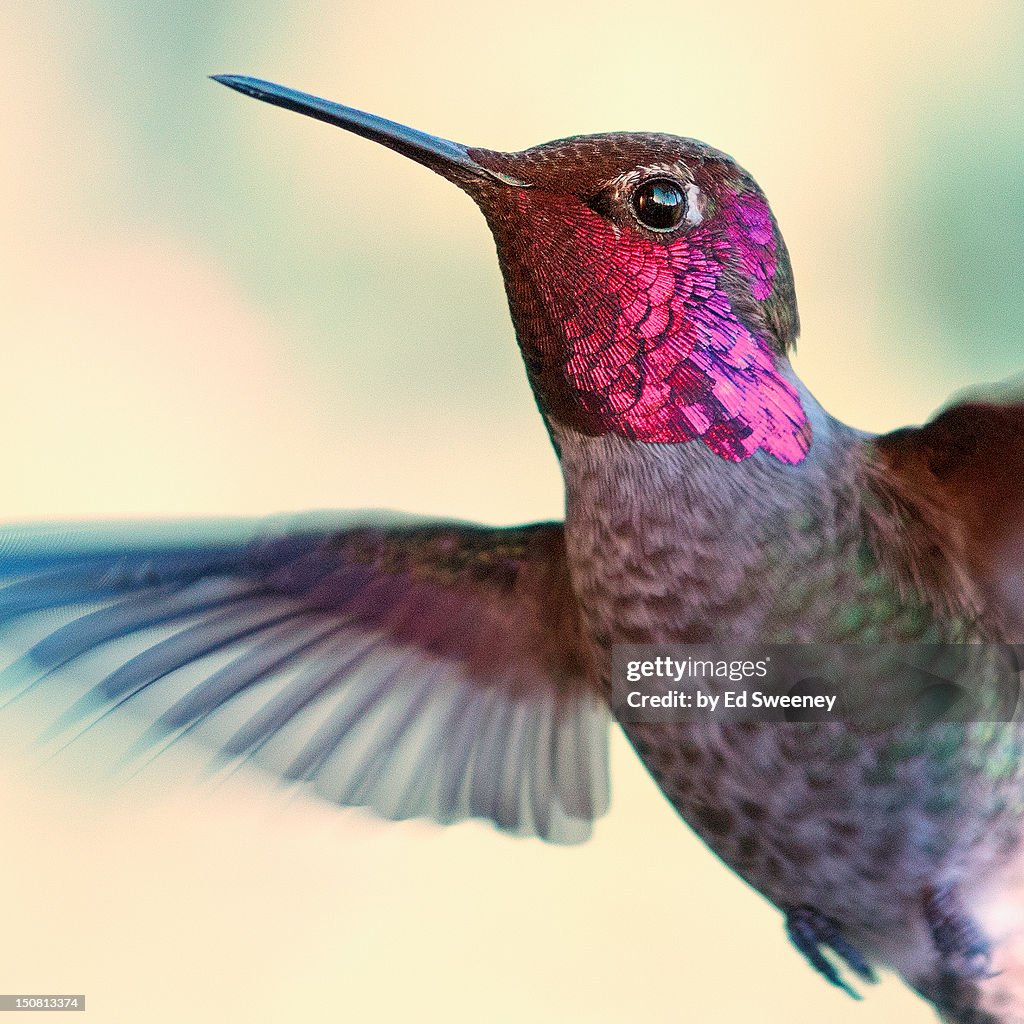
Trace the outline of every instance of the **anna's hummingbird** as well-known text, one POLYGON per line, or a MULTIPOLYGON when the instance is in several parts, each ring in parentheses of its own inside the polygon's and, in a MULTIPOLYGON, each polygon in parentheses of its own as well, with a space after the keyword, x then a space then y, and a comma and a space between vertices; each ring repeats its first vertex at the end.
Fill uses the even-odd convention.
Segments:
MULTIPOLYGON (((763 192, 730 157, 702 143, 663 134, 612 134, 564 139, 514 154, 467 147, 258 79, 225 76, 231 89, 356 132, 422 163, 469 193, 492 229, 527 373, 565 476, 566 521, 502 529, 371 514, 203 524, 10 527, 0 532, 0 639, 22 649, 3 677, 17 701, 62 702, 51 737, 122 709, 142 716, 137 751, 190 734, 215 744, 225 759, 255 760, 341 804, 367 806, 390 818, 489 819, 502 829, 564 843, 581 840, 608 803, 606 748, 614 645, 710 642, 1024 642, 1024 397, 956 404, 927 425, 876 438, 830 418, 794 374, 789 359, 799 326, 789 255, 763 192)), ((845 987, 834 957, 868 980, 874 965, 895 969, 951 1022, 1024 1023, 1024 731, 1016 723, 906 727, 861 734, 841 724, 623 722, 627 736, 670 802, 720 857, 782 910, 795 945, 830 980, 845 987)))

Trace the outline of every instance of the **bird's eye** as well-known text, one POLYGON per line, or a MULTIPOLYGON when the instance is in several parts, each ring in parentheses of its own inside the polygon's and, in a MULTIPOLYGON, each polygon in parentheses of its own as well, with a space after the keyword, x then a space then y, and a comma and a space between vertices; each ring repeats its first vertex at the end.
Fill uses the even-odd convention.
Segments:
POLYGON ((647 181, 640 185, 633 194, 631 201, 633 210, 640 223, 653 231, 669 231, 679 226, 686 215, 686 197, 682 186, 672 179, 662 178, 647 181))

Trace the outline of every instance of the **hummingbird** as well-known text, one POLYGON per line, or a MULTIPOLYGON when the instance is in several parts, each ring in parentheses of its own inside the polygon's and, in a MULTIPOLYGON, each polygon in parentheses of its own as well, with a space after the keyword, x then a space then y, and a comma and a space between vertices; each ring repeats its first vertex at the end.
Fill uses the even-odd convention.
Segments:
MULTIPOLYGON (((789 253, 762 189, 731 157, 699 141, 651 132, 570 137, 514 153, 469 147, 267 81, 231 75, 214 78, 235 91, 372 139, 441 175, 476 202, 492 232, 525 369, 565 480, 565 520, 502 528, 370 511, 200 522, 11 525, 0 530, 0 645, 13 652, 1 678, 11 704, 37 699, 53 711, 48 738, 118 715, 138 721, 137 754, 189 738, 211 745, 224 763, 256 763, 338 805, 366 807, 389 819, 486 820, 505 832, 560 843, 582 842, 609 805, 608 755, 613 648, 624 643, 1024 643, 1024 389, 957 400, 927 424, 877 436, 846 426, 823 409, 790 365, 800 325, 789 253)), ((879 968, 895 971, 950 1023, 1024 1023, 1024 728, 1018 723, 932 724, 861 734, 839 722, 622 722, 624 733, 669 802, 721 860, 778 907, 796 949, 831 983, 852 992, 848 974, 870 982, 879 968)))

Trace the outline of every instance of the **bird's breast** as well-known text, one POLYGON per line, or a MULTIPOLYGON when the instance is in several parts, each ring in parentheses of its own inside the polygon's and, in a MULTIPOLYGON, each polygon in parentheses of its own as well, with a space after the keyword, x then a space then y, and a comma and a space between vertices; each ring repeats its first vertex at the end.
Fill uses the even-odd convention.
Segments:
MULTIPOLYGON (((1007 801, 1021 803, 1019 771, 996 780, 989 769, 1003 747, 1021 744, 1016 730, 892 732, 864 738, 840 724, 704 722, 622 723, 643 762, 675 808, 721 858, 780 906, 808 905, 841 922, 869 954, 913 974, 931 954, 921 912, 921 889, 931 881, 991 870, 1019 832, 1019 817, 1006 813, 1007 801)), ((702 477, 681 482, 669 467, 617 458, 597 441, 568 455, 566 541, 574 588, 606 693, 611 694, 611 655, 616 643, 939 641, 948 629, 900 591, 869 555, 855 506, 841 513, 812 497, 793 508, 775 507, 772 522, 745 505, 730 509, 717 495, 701 501, 702 477)), ((759 510, 771 507, 771 496, 756 495, 759 510)))

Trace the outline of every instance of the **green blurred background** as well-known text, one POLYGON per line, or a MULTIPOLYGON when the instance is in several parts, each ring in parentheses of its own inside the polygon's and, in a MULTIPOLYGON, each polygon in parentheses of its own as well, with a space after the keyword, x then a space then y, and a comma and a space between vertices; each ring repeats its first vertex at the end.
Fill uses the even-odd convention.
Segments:
MULTIPOLYGON (((831 412, 871 430, 922 420, 955 389, 1022 370, 1024 15, 1019 2, 849 3, 614 4, 317 3, 6 0, 0 9, 2 396, 3 518, 249 513, 318 507, 384 506, 505 523, 560 515, 560 478, 519 364, 489 234, 471 202, 437 177, 369 143, 232 94, 204 77, 223 71, 267 77, 472 144, 511 149, 579 132, 652 129, 699 137, 732 153, 757 176, 772 201, 794 258, 804 329, 796 366, 831 412)), ((779 916, 726 871, 688 834, 617 739, 613 810, 588 846, 566 851, 505 839, 482 827, 387 826, 304 802, 285 805, 255 782, 202 793, 187 782, 117 793, 76 785, 71 771, 25 777, 5 769, 0 790, 3 991, 87 992, 91 1022, 198 1021, 679 1022, 930 1021, 930 1011, 890 980, 858 1006, 817 978, 786 945, 779 916)))

